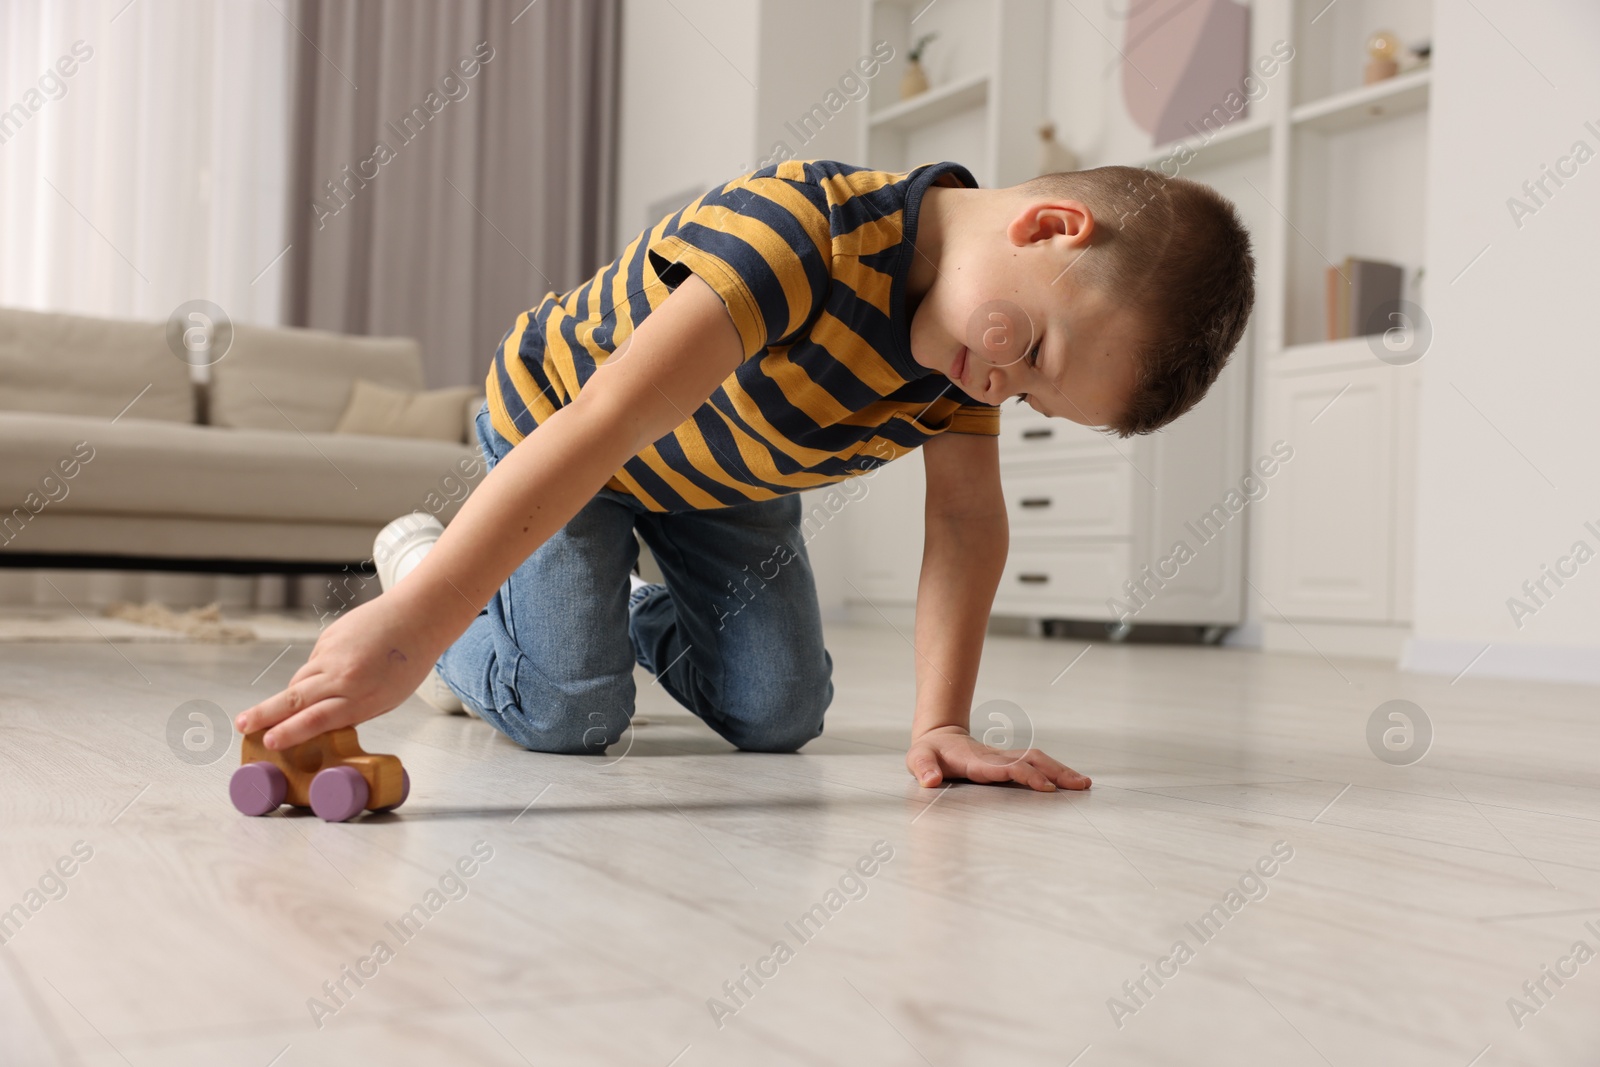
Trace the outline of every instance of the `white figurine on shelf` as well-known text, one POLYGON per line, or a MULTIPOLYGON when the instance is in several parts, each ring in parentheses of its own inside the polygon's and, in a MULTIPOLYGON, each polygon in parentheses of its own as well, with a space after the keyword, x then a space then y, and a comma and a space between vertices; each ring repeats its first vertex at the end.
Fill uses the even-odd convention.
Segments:
POLYGON ((1055 138, 1055 123, 1049 122, 1039 127, 1040 144, 1037 173, 1041 175, 1069 171, 1076 171, 1081 166, 1078 156, 1055 138))

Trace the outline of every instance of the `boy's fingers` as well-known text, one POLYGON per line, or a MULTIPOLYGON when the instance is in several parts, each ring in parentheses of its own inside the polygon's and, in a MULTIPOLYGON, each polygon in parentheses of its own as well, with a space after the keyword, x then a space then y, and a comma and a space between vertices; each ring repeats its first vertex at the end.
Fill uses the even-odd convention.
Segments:
POLYGON ((1051 780, 1065 789, 1088 789, 1090 785, 1090 776, 1086 774, 1079 774, 1060 760, 1050 760, 1050 766, 1046 766, 1044 774, 1050 774, 1051 780))
POLYGON ((1076 790, 1088 789, 1092 783, 1090 778, 1075 771, 1070 768, 1064 768, 1062 772, 1054 777, 1057 784, 1064 788, 1076 790))
POLYGON ((321 672, 321 663, 313 657, 299 667, 291 677, 290 681, 291 685, 302 681, 316 674, 321 672))
POLYGON ((1042 752, 1030 761, 1060 787, 1071 789, 1087 789, 1090 784, 1090 779, 1042 752))
POLYGON ((911 770, 921 786, 932 787, 939 785, 942 777, 938 760, 932 753, 924 751, 913 756, 911 762, 911 770))
POLYGON ((263 739, 267 748, 274 750, 285 749, 316 737, 344 724, 342 714, 348 707, 350 702, 342 696, 332 695, 296 713, 267 732, 263 739))
POLYGON ((1058 769, 1052 776, 1058 784, 1070 789, 1084 789, 1090 786, 1090 778, 1063 764, 1053 761, 1058 769))
POLYGON ((1039 791, 1055 791, 1057 787, 1049 777, 1036 767, 1025 761, 1020 761, 1012 768, 1012 779, 1039 791))
POLYGON ((306 678, 293 681, 288 687, 236 716, 235 725, 241 733, 249 733, 272 726, 305 709, 328 695, 327 686, 323 678, 315 674, 306 678))

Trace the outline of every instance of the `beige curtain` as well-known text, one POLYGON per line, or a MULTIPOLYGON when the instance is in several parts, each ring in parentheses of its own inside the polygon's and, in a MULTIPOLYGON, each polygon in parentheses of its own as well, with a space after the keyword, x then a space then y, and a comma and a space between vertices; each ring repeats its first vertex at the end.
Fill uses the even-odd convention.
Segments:
POLYGON ((429 387, 483 383, 493 349, 519 313, 548 291, 570 289, 615 255, 613 214, 620 49, 620 0, 398 0, 301 0, 286 10, 296 29, 285 322, 355 334, 412 336, 422 344, 429 387))

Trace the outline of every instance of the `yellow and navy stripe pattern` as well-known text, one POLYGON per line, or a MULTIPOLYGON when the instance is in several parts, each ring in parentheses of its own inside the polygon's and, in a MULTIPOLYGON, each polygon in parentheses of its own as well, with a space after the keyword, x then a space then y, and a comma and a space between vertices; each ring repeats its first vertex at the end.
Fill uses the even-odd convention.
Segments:
POLYGON ((972 401, 945 376, 915 363, 911 354, 906 294, 922 192, 931 185, 977 187, 970 171, 956 163, 927 164, 905 172, 874 171, 837 162, 794 160, 760 169, 712 190, 633 239, 618 258, 567 294, 550 293, 519 317, 496 353, 485 386, 496 431, 515 444, 579 392, 589 377, 690 272, 702 278, 724 302, 743 343, 745 360, 687 420, 626 463, 607 484, 659 512, 709 509, 767 499, 861 475, 945 432, 998 434, 999 409, 972 401))

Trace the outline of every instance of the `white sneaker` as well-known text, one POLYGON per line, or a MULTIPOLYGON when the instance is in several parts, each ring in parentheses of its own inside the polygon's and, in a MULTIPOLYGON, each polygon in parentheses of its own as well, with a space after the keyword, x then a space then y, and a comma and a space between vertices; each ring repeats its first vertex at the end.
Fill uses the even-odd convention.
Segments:
MULTIPOLYGON (((445 528, 434 516, 414 511, 391 522, 380 531, 374 542, 373 558, 382 590, 389 590, 406 576, 436 543, 445 528)), ((444 682, 434 667, 415 693, 421 700, 440 711, 448 713, 473 713, 444 682)))
POLYGON ((448 714, 463 713, 478 717, 476 712, 462 701, 448 686, 439 675, 436 668, 430 670, 423 682, 415 692, 417 697, 437 710, 448 714))
POLYGON ((433 515, 414 511, 391 522, 382 529, 375 539, 373 549, 373 559, 382 588, 386 591, 403 579, 416 565, 443 533, 444 527, 433 515))

